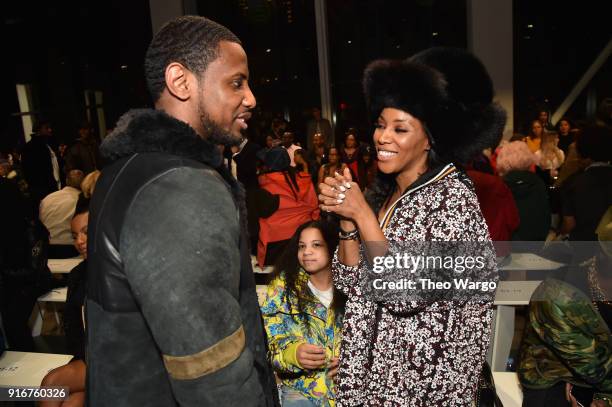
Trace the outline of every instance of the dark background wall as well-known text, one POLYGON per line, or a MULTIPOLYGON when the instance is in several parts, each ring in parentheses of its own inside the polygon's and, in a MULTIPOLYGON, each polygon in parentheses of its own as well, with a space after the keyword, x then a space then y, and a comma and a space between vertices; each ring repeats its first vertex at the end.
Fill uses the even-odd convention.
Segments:
MULTIPOLYGON (((112 127, 119 116, 129 108, 148 106, 150 102, 143 76, 143 59, 151 34, 149 3, 145 0, 87 0, 75 3, 22 0, 3 3, 1 34, 5 51, 3 75, 0 80, 0 149, 23 142, 23 133, 15 87, 15 83, 26 83, 32 86, 36 117, 46 116, 53 120, 56 137, 70 141, 75 135, 77 123, 85 117, 84 93, 86 89, 103 91, 107 127, 112 127)), ((369 138, 369 129, 360 84, 361 75, 366 64, 377 57, 403 58, 432 45, 467 46, 466 0, 327 0, 332 93, 339 132, 352 125, 362 129, 362 138, 369 138)), ((320 103, 314 9, 313 0, 197 0, 198 14, 212 18, 229 27, 242 39, 249 58, 253 88, 258 100, 258 108, 251 129, 264 131, 273 117, 287 117, 297 131, 303 128, 310 108, 320 103)), ((515 128, 520 131, 540 106, 554 111, 611 37, 612 31, 605 3, 593 0, 571 2, 514 0, 514 84, 515 128)), ((583 118, 587 113, 587 99, 599 101, 612 95, 612 64, 609 60, 568 112, 572 118, 583 118)))

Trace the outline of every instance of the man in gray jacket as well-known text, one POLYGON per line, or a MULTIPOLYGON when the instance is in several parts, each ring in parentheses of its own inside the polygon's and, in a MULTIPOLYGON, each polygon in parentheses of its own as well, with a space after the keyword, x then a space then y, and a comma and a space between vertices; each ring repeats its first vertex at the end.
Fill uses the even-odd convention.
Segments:
POLYGON ((149 89, 155 102, 155 110, 143 109, 129 112, 120 119, 113 133, 104 140, 100 150, 109 162, 98 181, 90 209, 88 257, 87 342, 87 399, 90 406, 272 406, 277 402, 274 379, 266 358, 267 347, 257 300, 247 240, 243 190, 224 167, 217 145, 238 143, 256 102, 248 84, 247 58, 238 38, 223 26, 201 17, 185 16, 168 22, 153 39, 146 54, 145 71, 149 89))

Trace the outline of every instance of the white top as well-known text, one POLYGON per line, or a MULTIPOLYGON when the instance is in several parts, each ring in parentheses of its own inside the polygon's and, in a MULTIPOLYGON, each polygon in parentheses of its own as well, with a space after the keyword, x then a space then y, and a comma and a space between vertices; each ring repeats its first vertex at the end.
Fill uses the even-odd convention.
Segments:
POLYGON ((48 146, 47 146, 49 150, 52 164, 54 178, 57 184, 57 188, 60 189, 61 187, 60 175, 60 171, 58 161, 56 155, 52 149, 48 146))
POLYGON ((49 231, 50 235, 50 244, 55 245, 72 245, 73 241, 70 224, 74 214, 80 190, 67 186, 60 190, 47 195, 41 202, 39 209, 39 215, 41 221, 49 231))
POLYGON ((234 159, 237 155, 239 155, 246 144, 247 144, 248 140, 247 138, 244 138, 240 145, 238 146, 238 150, 237 152, 232 154, 232 157, 230 163, 230 167, 231 173, 236 180, 237 178, 237 164, 234 159))
POLYGON ((296 165, 294 159, 294 154, 296 150, 301 149, 300 145, 292 144, 290 147, 286 148, 290 158, 290 165, 291 167, 295 167, 296 165))
POLYGON ((315 287, 311 282, 310 279, 307 284, 310 289, 317 299, 328 309, 333 299, 333 286, 329 288, 331 289, 325 290, 320 290, 315 287))

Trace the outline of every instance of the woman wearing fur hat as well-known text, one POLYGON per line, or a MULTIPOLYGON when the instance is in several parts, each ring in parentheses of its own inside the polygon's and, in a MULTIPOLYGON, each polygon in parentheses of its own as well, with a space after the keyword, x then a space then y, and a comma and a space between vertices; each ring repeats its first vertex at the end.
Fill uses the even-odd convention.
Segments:
MULTIPOLYGON (((373 256, 369 242, 383 242, 383 255, 398 242, 454 241, 479 242, 490 249, 490 238, 471 182, 455 164, 466 163, 486 146, 495 145, 501 136, 505 120, 504 110, 494 103, 492 83, 482 63, 462 49, 432 48, 403 61, 383 60, 370 63, 364 74, 364 90, 375 127, 373 139, 377 151, 378 173, 375 183, 365 197, 351 179, 349 171, 324 179, 319 197, 321 209, 341 215, 341 242, 333 262, 334 284, 348 296, 338 376, 337 403, 344 406, 470 406, 475 396, 478 379, 489 343, 492 302, 411 301, 383 302, 368 299, 360 285, 368 272, 368 260, 373 256)), ((496 265, 493 255, 486 260, 486 278, 496 281, 496 265)))

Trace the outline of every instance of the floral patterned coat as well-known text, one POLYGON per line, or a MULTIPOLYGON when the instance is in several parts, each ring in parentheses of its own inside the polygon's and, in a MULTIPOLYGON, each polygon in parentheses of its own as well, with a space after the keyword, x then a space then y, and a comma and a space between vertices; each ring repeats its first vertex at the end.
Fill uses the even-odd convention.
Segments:
MULTIPOLYGON (((305 305, 305 312, 309 315, 310 331, 306 329, 305 323, 298 317, 297 308, 297 299, 291 297, 292 303, 291 311, 285 300, 285 281, 282 273, 269 284, 266 297, 261 308, 268 338, 270 358, 274 369, 284 385, 298 391, 317 406, 335 406, 334 383, 327 375, 327 369, 311 370, 304 370, 297 361, 296 352, 299 345, 305 343, 322 346, 325 350, 327 362, 339 355, 342 322, 341 315, 337 315, 332 308, 327 308, 308 290, 304 297, 308 299, 305 305)), ((298 278, 305 282, 308 277, 305 271, 301 270, 298 278)))
MULTIPOLYGON (((348 296, 345 312, 336 397, 338 406, 471 406, 488 346, 491 326, 492 303, 457 302, 407 302, 408 309, 401 310, 400 304, 377 303, 364 298, 359 282, 365 277, 366 267, 363 252, 358 266, 350 267, 340 263, 336 252, 332 267, 335 286, 348 296)), ((471 241, 490 242, 489 234, 472 185, 466 175, 449 165, 430 181, 408 192, 399 199, 395 208, 387 218, 384 234, 390 242, 407 241, 471 241)), ((494 261, 488 265, 497 271, 494 261)))

